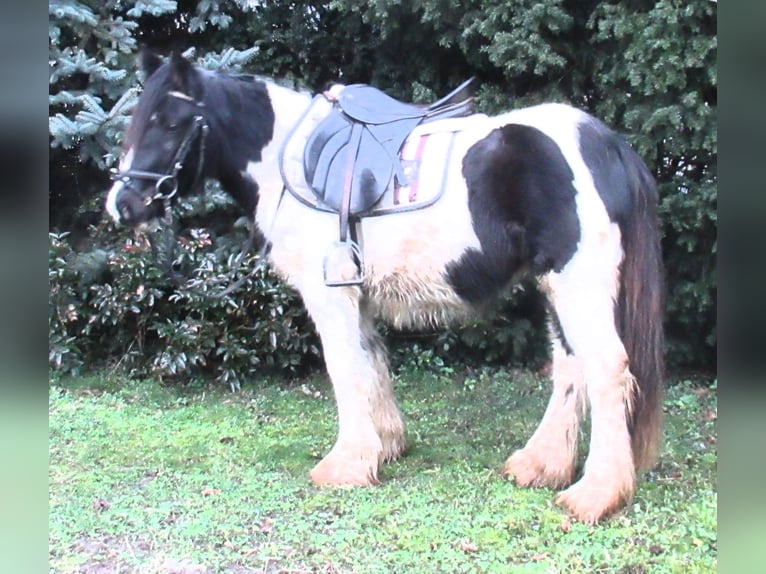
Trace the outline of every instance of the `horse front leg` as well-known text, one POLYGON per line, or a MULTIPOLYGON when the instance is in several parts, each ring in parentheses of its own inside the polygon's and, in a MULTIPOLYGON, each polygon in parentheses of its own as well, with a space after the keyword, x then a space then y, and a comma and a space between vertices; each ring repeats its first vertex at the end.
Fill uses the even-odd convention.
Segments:
POLYGON ((405 447, 405 426, 395 400, 392 381, 387 361, 386 350, 380 337, 375 330, 370 310, 356 287, 323 287, 324 295, 314 302, 310 296, 306 302, 318 330, 322 343, 326 366, 333 386, 338 412, 338 434, 336 442, 330 451, 311 471, 311 478, 316 484, 334 486, 371 485, 379 483, 378 473, 381 463, 399 458, 405 447))

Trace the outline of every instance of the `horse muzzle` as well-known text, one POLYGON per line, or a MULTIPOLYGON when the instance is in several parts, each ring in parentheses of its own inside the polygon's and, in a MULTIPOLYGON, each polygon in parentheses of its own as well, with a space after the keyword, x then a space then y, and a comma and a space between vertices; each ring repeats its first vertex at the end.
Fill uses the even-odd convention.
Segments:
POLYGON ((106 202, 106 210, 116 223, 134 227, 162 216, 165 208, 164 203, 174 195, 177 184, 174 176, 166 176, 157 180, 156 186, 142 185, 143 181, 126 178, 117 179, 110 190, 106 202), (162 194, 159 190, 171 190, 172 194, 162 194))

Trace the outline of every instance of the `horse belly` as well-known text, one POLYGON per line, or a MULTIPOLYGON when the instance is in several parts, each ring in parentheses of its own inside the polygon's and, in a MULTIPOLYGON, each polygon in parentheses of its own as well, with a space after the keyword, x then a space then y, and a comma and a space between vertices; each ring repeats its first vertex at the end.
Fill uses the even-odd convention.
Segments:
POLYGON ((370 291, 370 295, 375 316, 398 329, 432 329, 464 321, 472 315, 472 309, 468 306, 446 285, 438 285, 431 283, 423 284, 412 278, 401 276, 390 276, 377 283, 370 291))
MULTIPOLYGON (((362 238, 365 257, 365 281, 371 303, 380 318, 398 328, 431 328, 465 321, 475 314, 473 307, 463 298, 459 296, 448 279, 447 266, 456 261, 469 249, 481 249, 468 206, 468 192, 462 170, 462 160, 470 146, 486 135, 492 126, 485 115, 455 120, 461 122, 461 131, 454 140, 448 161, 430 156, 424 156, 420 169, 421 178, 444 181, 444 191, 438 201, 427 208, 366 219, 362 221, 362 238)), ((452 130, 451 120, 444 120, 443 125, 452 130)))
POLYGON ((457 173, 450 176, 450 187, 439 202, 428 208, 416 211, 367 219, 362 222, 362 238, 365 257, 365 281, 370 301, 379 317, 397 328, 431 328, 464 320, 472 314, 472 309, 455 291, 447 279, 446 266, 459 258, 466 249, 479 247, 479 243, 472 226, 462 174, 457 173))

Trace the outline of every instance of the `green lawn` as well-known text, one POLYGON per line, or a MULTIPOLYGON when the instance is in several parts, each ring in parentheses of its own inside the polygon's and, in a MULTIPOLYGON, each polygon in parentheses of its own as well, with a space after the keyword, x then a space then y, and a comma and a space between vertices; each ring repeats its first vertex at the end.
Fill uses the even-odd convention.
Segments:
POLYGON ((335 412, 329 383, 323 376, 234 394, 222 391, 193 394, 155 383, 95 378, 53 382, 50 392, 50 572, 65 573, 159 572, 164 573, 428 573, 501 572, 580 573, 715 572, 717 563, 716 392, 687 382, 672 385, 666 400, 666 439, 659 467, 641 479, 633 505, 625 512, 594 528, 569 520, 551 503, 553 491, 520 489, 497 473, 506 457, 525 442, 543 412, 548 393, 546 380, 522 371, 485 371, 472 373, 402 374, 397 379, 398 395, 408 426, 410 450, 401 461, 383 467, 382 486, 366 489, 319 489, 310 484, 308 472, 334 442, 335 412))

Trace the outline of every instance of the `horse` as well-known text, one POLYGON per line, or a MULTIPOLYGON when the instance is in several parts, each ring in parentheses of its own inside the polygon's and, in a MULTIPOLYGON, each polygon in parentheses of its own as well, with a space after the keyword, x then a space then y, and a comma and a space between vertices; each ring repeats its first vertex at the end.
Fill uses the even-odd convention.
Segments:
POLYGON ((546 487, 559 491, 553 501, 573 518, 593 525, 627 507, 635 494, 638 474, 654 467, 662 437, 663 355, 662 305, 664 285, 657 216, 658 192, 651 171, 624 138, 584 111, 562 103, 546 103, 491 116, 477 113, 436 120, 417 128, 453 133, 450 152, 434 151, 420 158, 418 185, 442 188, 430 205, 354 220, 357 250, 327 260, 338 244, 338 215, 285 190, 288 167, 279 158, 315 99, 330 102, 346 88, 340 84, 324 95, 296 91, 270 79, 207 70, 176 54, 166 57, 145 51, 139 59, 145 81, 125 136, 118 174, 106 198, 106 210, 116 223, 136 227, 165 216, 177 197, 198 192, 206 179, 215 179, 253 220, 266 242, 268 263, 300 295, 318 333, 337 408, 337 437, 330 451, 310 470, 310 478, 319 486, 368 486, 378 484, 381 465, 404 455, 405 423, 396 401, 384 343, 375 323, 382 320, 398 328, 417 328, 456 323, 478 315, 522 277, 531 275, 547 303, 552 390, 543 418, 527 442, 506 459, 500 473, 522 487, 546 487), (581 471, 576 470, 580 422, 589 413, 591 426, 587 457, 581 471), (350 280, 336 284, 327 281, 328 265, 331 273, 350 280))

